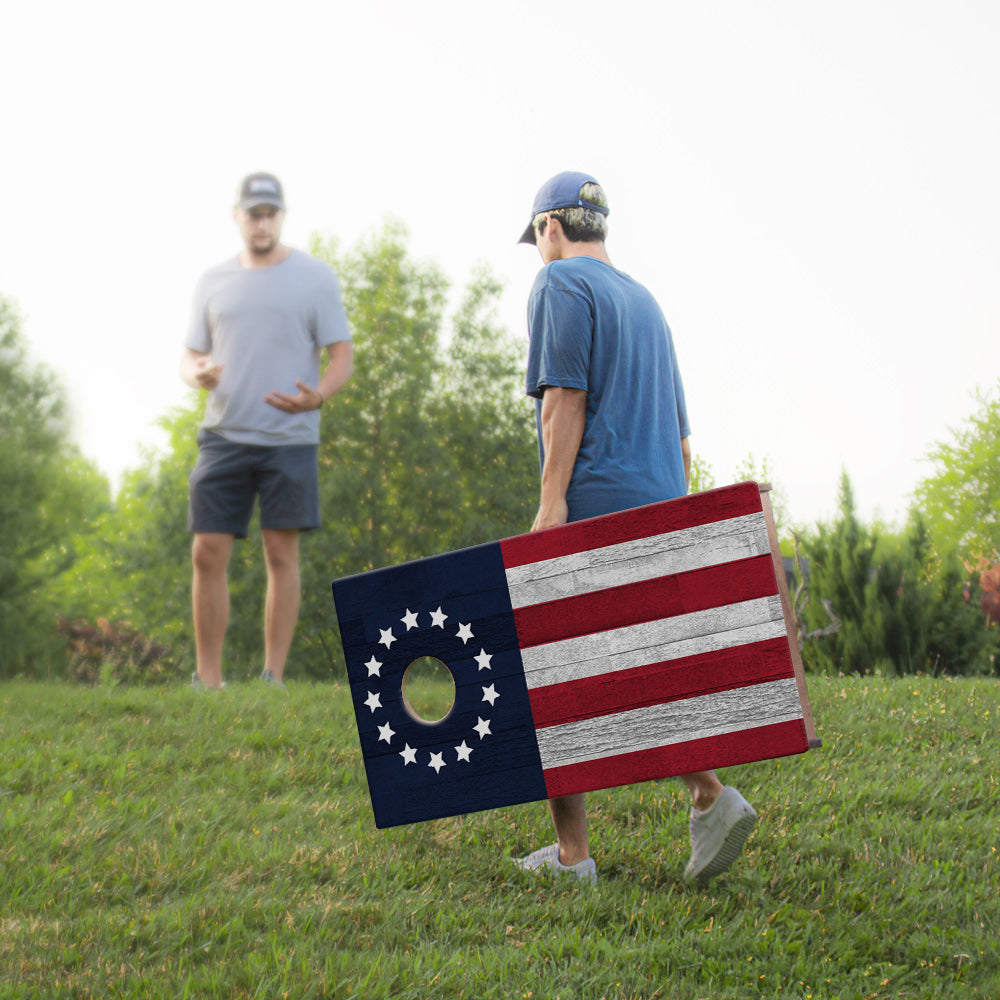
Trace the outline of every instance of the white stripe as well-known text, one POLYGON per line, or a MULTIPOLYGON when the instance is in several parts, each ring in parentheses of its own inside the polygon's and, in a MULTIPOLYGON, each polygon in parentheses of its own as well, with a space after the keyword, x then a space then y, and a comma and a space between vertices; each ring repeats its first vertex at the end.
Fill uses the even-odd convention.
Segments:
POLYGON ((738 603, 526 648, 521 653, 527 687, 532 689, 732 647, 773 638, 788 638, 779 595, 738 603))
POLYGON ((590 592, 770 553, 770 543, 763 511, 750 514, 514 567, 506 570, 512 605, 515 609, 590 592))
POLYGON ((768 725, 801 719, 802 711, 795 679, 790 678, 590 719, 540 729, 536 732, 543 770, 748 730, 768 725))

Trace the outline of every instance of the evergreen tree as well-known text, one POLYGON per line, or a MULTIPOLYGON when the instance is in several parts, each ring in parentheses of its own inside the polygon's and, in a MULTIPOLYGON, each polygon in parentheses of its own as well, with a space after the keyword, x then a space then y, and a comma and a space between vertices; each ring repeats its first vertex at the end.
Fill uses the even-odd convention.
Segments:
POLYGON ((953 553, 943 559, 933 556, 925 523, 916 515, 901 536, 883 536, 858 521, 850 482, 845 472, 841 479, 838 502, 840 518, 833 526, 819 526, 815 537, 802 539, 803 552, 809 559, 808 605, 801 614, 806 633, 827 625, 823 602, 829 605, 841 625, 836 632, 806 643, 802 655, 808 667, 825 672, 864 673, 878 669, 897 674, 928 672, 958 674, 990 672, 998 646, 998 630, 991 629, 964 585, 961 567, 953 553))

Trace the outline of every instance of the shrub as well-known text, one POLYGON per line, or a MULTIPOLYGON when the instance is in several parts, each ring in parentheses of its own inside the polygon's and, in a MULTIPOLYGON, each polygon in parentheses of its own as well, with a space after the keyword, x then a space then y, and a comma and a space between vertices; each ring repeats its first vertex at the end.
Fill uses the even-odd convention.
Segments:
POLYGON ((165 683, 176 679, 179 668, 169 648, 144 636, 127 622, 110 622, 103 618, 94 623, 83 620, 59 619, 59 631, 68 639, 69 655, 67 675, 70 679, 85 683, 165 683))

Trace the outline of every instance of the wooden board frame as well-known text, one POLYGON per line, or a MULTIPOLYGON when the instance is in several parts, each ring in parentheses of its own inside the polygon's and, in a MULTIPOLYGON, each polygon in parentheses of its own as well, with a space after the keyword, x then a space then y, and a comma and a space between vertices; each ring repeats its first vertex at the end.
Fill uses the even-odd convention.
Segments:
POLYGON ((338 579, 333 591, 376 825, 381 828, 795 754, 820 746, 810 705, 794 615, 766 483, 748 482, 338 579), (429 725, 407 709, 402 684, 408 665, 428 655, 452 672, 456 702, 445 718, 429 725))
POLYGON ((822 740, 817 735, 806 684, 804 667, 799 646, 797 624, 787 584, 783 560, 777 535, 770 496, 771 486, 766 483, 759 484, 761 499, 769 536, 777 581, 789 640, 790 651, 808 740, 810 748, 822 747, 822 740))

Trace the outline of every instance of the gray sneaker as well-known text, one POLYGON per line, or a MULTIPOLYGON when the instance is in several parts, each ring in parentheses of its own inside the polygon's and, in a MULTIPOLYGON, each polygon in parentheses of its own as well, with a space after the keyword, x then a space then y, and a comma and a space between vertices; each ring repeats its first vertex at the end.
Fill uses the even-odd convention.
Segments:
POLYGON ((265 669, 262 674, 260 679, 263 683, 276 686, 283 689, 285 686, 283 682, 276 677, 270 669, 265 669))
POLYGON ((573 865, 565 866, 559 860, 559 851, 558 842, 537 850, 523 858, 513 860, 515 864, 522 869, 532 871, 549 870, 562 875, 571 875, 578 879, 592 884, 597 881, 596 865, 592 858, 587 858, 573 865))
POLYGON ((739 856, 756 823, 757 813, 734 787, 727 786, 709 809, 702 811, 691 808, 689 827, 691 846, 691 857, 685 871, 685 879, 701 886, 707 885, 711 880, 727 871, 739 856))
MULTIPOLYGON (((200 677, 197 671, 192 673, 191 682, 191 686, 196 689, 205 690, 214 690, 211 689, 201 681, 200 677)), ((227 684, 223 681, 221 684, 221 688, 225 688, 227 684)))

